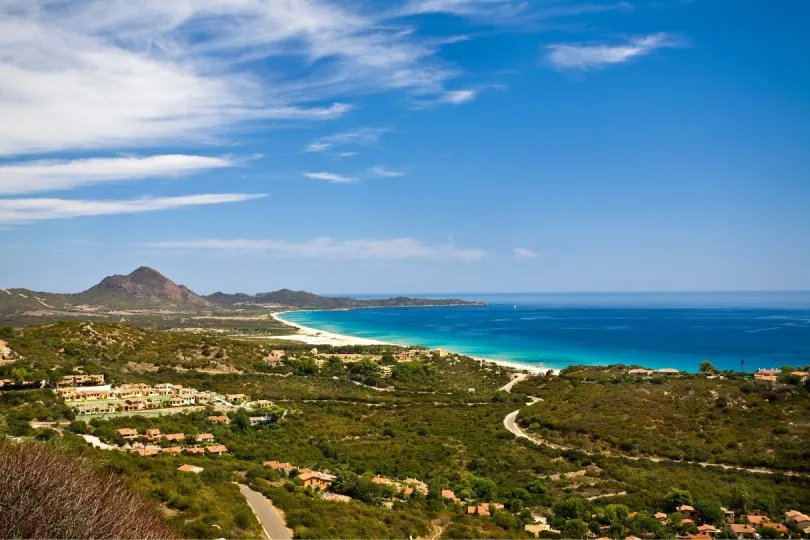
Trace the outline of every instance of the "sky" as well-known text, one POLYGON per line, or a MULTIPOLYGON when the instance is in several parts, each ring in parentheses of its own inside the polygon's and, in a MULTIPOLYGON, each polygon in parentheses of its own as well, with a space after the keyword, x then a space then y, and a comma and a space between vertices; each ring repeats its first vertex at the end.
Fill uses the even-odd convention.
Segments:
POLYGON ((328 294, 457 292, 810 290, 810 43, 808 2, 741 0, 357 0, 141 0, 0 0, 0 286, 77 293, 111 274, 125 274, 144 264, 201 293, 268 291, 286 287, 328 294))

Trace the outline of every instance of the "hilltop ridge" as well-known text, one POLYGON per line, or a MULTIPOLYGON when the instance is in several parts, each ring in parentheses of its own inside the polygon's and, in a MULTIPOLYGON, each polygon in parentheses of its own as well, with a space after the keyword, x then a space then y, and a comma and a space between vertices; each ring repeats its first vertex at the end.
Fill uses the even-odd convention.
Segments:
POLYGON ((345 297, 328 297, 301 290, 283 289, 255 294, 216 292, 206 296, 199 295, 184 285, 178 284, 150 267, 142 266, 127 275, 116 274, 103 278, 99 283, 79 293, 65 294, 32 291, 28 289, 0 289, 0 314, 34 315, 84 312, 100 313, 133 310, 163 310, 183 312, 213 312, 225 310, 260 310, 280 308, 291 309, 348 309, 362 307, 392 307, 470 305, 482 305, 482 302, 473 302, 456 299, 428 299, 401 297, 385 299, 361 300, 345 297))

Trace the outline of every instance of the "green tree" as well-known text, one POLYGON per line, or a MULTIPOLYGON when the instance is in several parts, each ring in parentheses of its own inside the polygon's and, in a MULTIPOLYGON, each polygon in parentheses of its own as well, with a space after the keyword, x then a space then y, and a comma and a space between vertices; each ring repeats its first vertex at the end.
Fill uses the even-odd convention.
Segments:
POLYGON ((700 372, 705 373, 711 373, 716 371, 716 369, 714 365, 708 360, 705 360, 700 363, 700 372))
POLYGON ((721 525, 724 520, 724 513, 719 504, 714 501, 704 499, 696 501, 694 505, 698 518, 701 522, 716 525, 721 525))
POLYGON ((11 377, 16 384, 21 384, 28 378, 28 373, 26 369, 22 367, 12 369, 11 373, 11 377))
POLYGON ((671 488, 664 497, 663 505, 664 509, 668 514, 676 511, 678 506, 691 504, 691 495, 688 491, 677 488, 671 488))
POLYGON ((729 502, 729 508, 740 514, 746 513, 749 500, 748 494, 745 488, 741 486, 736 485, 732 487, 729 502))
POLYGON ((563 537, 569 539, 581 539, 586 538, 586 534, 588 533, 588 528, 584 521, 580 519, 571 519, 566 522, 561 531, 563 537))

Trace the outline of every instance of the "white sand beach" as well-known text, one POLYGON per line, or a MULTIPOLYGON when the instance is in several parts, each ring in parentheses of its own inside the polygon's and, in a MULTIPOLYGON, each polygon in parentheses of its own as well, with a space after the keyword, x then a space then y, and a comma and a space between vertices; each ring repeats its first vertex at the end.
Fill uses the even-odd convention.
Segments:
MULTIPOLYGON (((273 336, 274 339, 297 341, 313 345, 330 345, 334 346, 355 345, 390 345, 407 347, 413 344, 396 343, 373 339, 334 333, 315 329, 283 319, 282 315, 287 311, 272 313, 271 317, 278 322, 297 329, 297 334, 282 336, 273 336)), ((533 374, 544 374, 551 370, 555 375, 559 373, 560 369, 548 369, 541 365, 527 364, 506 360, 478 357, 473 356, 474 360, 506 367, 519 371, 523 371, 533 374)))

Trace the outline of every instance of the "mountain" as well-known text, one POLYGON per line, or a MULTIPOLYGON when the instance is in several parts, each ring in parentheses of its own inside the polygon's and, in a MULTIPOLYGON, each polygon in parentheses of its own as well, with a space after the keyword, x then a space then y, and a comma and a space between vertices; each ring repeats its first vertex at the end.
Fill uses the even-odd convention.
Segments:
POLYGON ((364 307, 397 307, 459 305, 481 305, 481 302, 471 302, 455 299, 425 299, 402 297, 386 299, 363 300, 341 297, 324 297, 309 292, 286 289, 250 295, 243 293, 230 293, 217 292, 207 296, 200 296, 183 285, 178 285, 155 270, 144 266, 127 275, 114 275, 106 277, 96 285, 82 292, 73 294, 61 294, 31 291, 27 289, 0 289, 0 313, 52 312, 69 311, 74 313, 82 311, 104 312, 133 309, 146 310, 189 311, 193 312, 237 309, 246 310, 281 308, 304 309, 346 309, 364 307))
POLYGON ((176 284, 155 270, 144 266, 139 268, 127 275, 116 275, 105 277, 100 283, 81 293, 75 295, 76 300, 83 304, 128 307, 164 307, 168 306, 194 308, 213 308, 214 304, 198 295, 184 286, 176 284))

